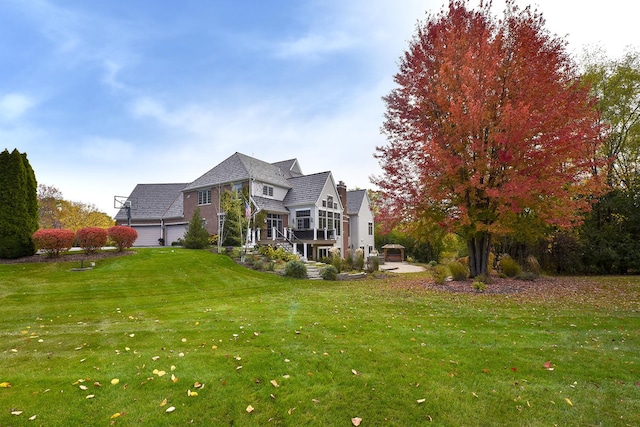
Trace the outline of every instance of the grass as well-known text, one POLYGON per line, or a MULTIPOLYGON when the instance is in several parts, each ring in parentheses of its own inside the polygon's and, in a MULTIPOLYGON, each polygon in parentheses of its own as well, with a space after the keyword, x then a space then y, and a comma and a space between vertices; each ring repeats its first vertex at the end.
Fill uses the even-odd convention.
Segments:
POLYGON ((0 387, 0 425, 311 425, 352 425, 352 418, 362 418, 362 425, 548 426, 557 425, 640 425, 640 278, 593 278, 602 293, 589 299, 590 285, 585 282, 584 293, 548 298, 437 292, 404 285, 427 279, 424 273, 392 278, 341 282, 294 280, 236 266, 228 257, 203 251, 148 249, 134 255, 98 261, 93 271, 71 272, 77 263, 0 264, 0 294, 3 310, 0 320, 0 381, 12 387, 0 387))

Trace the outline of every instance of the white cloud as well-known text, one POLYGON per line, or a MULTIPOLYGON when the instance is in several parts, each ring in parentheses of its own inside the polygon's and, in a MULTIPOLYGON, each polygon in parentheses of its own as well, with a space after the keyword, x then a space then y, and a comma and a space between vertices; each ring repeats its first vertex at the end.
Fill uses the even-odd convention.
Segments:
POLYGON ((28 110, 35 105, 35 101, 30 97, 26 95, 18 93, 10 93, 0 97, 0 118, 11 121, 20 118, 28 110))

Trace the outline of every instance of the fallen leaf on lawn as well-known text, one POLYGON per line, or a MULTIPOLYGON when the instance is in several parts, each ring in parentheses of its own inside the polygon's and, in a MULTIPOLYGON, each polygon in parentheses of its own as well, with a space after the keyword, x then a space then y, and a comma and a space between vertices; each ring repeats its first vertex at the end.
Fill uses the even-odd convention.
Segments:
POLYGON ((293 411, 295 411, 296 408, 294 407, 295 408, 291 408, 288 410, 288 414, 291 415, 292 415, 293 411))
POLYGON ((37 415, 34 415, 30 417, 29 420, 30 421, 34 421, 37 417, 37 415))
POLYGON ((312 398, 312 402, 315 404, 318 404, 320 401, 319 400, 314 398, 313 400, 312 398))
POLYGON ((472 395, 477 398, 478 398, 478 395, 474 392, 472 392, 472 395))
POLYGON ((161 407, 166 406, 167 402, 168 404, 166 397, 160 404, 159 406, 161 407))
POLYGON ((176 408, 173 406, 169 406, 171 407, 167 408, 165 412, 170 413, 174 411, 175 411, 176 408))
POLYGON ((157 376, 160 377, 164 376, 167 373, 165 372, 167 371, 161 370, 157 372, 157 376))
POLYGON ((121 415, 121 413, 114 413, 110 418, 110 419, 114 419, 120 417, 121 415))
POLYGON ((196 381, 194 384, 194 388, 203 388, 204 386, 204 385, 196 381))
POLYGON ((569 398, 564 398, 565 402, 571 406, 573 406, 573 404, 569 398))
POLYGON ((86 399, 92 399, 96 396, 92 394, 88 395, 87 394, 86 399))
POLYGON ((11 414, 15 416, 18 416, 22 414, 24 412, 22 411, 12 411, 11 414))
POLYGON ((11 384, 8 382, 4 382, 0 383, 0 388, 11 388, 11 384))
POLYGON ((159 371, 157 368, 153 370, 152 373, 153 375, 157 375, 157 374, 159 371))
POLYGON ((154 361, 157 361, 160 357, 161 356, 156 356, 152 357, 153 362, 154 361))
POLYGON ((252 413, 254 410, 254 408, 250 405, 246 408, 246 412, 248 413, 252 413))
POLYGON ((187 392, 187 396, 192 397, 197 397, 198 395, 199 394, 195 391, 188 390, 187 392))
POLYGON ((100 382, 97 382, 97 381, 92 384, 96 387, 101 387, 101 386, 100 382))
POLYGON ((427 400, 423 398, 424 399, 418 399, 417 402, 419 404, 421 404, 425 402, 427 400))
POLYGON ((212 348, 214 350, 216 350, 218 348, 217 345, 213 345, 212 348))
POLYGON ((543 366, 548 370, 550 370, 551 371, 555 369, 551 366, 551 362, 545 362, 543 366))
POLYGON ((352 424, 357 427, 358 426, 361 424, 363 418, 355 417, 351 419, 352 424))
POLYGON ((170 368, 171 371, 175 371, 176 370, 176 366, 174 365, 173 364, 170 368))
POLYGON ((360 374, 357 370, 353 369, 350 371, 354 374, 352 375, 360 375, 360 374))
POLYGON ((236 370, 238 370, 242 369, 242 365, 238 366, 237 365, 236 370))
POLYGON ((276 380, 271 380, 270 382, 273 386, 277 388, 278 386, 279 388, 279 386, 276 380))
POLYGON ((79 388, 82 390, 87 390, 88 388, 88 387, 84 385, 80 385, 79 388))
POLYGON ((121 381, 117 378, 115 378, 111 380, 111 383, 112 385, 116 385, 121 381))
POLYGON ((178 377, 177 377, 173 374, 172 373, 171 378, 172 382, 177 383, 178 381, 178 377))

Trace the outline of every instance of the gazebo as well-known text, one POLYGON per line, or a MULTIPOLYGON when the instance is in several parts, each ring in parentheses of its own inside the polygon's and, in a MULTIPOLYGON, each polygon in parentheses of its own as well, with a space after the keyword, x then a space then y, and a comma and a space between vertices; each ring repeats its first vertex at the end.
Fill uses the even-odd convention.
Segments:
POLYGON ((385 262, 400 262, 404 261, 404 246, 397 244, 387 244, 382 247, 383 251, 383 255, 385 262))

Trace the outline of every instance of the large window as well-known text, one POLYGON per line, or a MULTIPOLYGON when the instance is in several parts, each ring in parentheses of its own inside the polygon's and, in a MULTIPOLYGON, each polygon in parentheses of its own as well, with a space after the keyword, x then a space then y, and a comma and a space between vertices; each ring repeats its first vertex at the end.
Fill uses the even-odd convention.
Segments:
POLYGON ((341 215, 338 213, 334 213, 335 228, 337 233, 337 235, 341 235, 341 215))
POLYGON ((332 229, 334 228, 334 223, 333 219, 334 217, 334 213, 329 211, 328 213, 327 211, 327 228, 331 230, 332 229))
POLYGON ((202 190, 198 191, 198 205, 202 205, 211 204, 211 191, 212 190, 208 189, 206 190, 202 190))
POLYGON ((321 210, 319 210, 319 222, 318 227, 321 231, 322 230, 327 228, 327 211, 321 210))
POLYGON ((311 211, 309 210, 299 210, 301 211, 296 211, 297 227, 298 230, 307 230, 311 228, 310 223, 311 215, 311 211))

